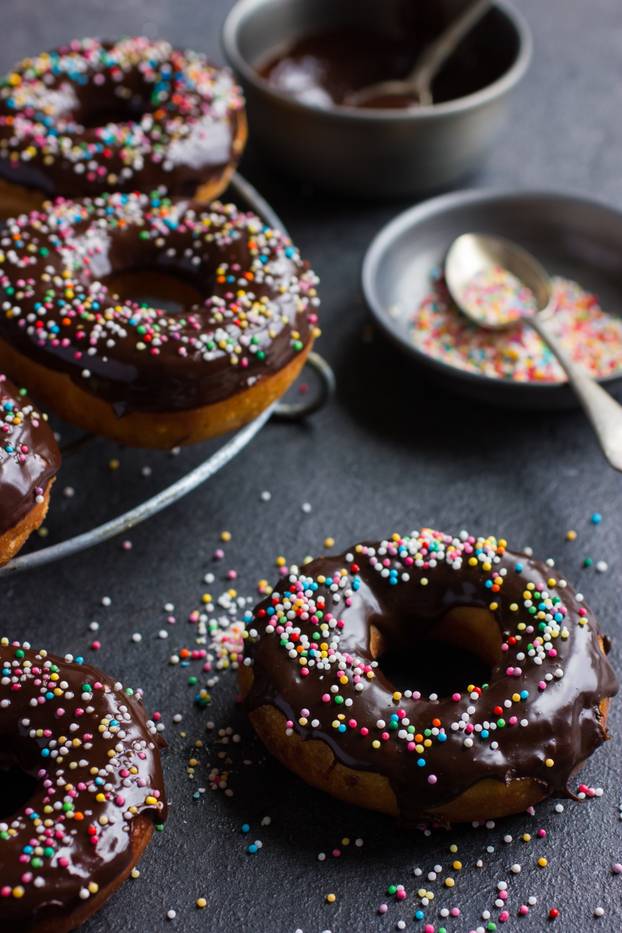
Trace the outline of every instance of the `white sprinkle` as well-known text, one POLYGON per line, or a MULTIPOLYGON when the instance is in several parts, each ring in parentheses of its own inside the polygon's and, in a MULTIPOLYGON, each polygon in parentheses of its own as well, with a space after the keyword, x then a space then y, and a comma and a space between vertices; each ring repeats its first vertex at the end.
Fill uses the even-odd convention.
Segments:
POLYGON ((102 597, 101 602, 102 606, 108 607, 111 605, 112 601, 110 597, 109 596, 106 596, 102 597))
POLYGON ((142 641, 142 634, 141 634, 137 632, 132 634, 131 638, 133 642, 138 643, 142 641))

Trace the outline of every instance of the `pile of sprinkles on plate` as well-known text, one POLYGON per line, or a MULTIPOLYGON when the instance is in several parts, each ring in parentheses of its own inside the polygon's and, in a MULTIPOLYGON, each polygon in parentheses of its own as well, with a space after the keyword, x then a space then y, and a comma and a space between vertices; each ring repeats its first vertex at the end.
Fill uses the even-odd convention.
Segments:
MULTIPOLYGON (((493 332, 471 323, 453 304, 441 272, 436 269, 431 276, 432 282, 430 290, 413 314, 410 324, 410 334, 414 346, 427 356, 466 372, 521 383, 561 383, 566 381, 565 374, 552 352, 529 325, 520 323, 503 331, 493 332)), ((561 277, 554 277, 551 281, 556 311, 551 326, 574 361, 582 365, 590 375, 600 378, 622 373, 622 321, 602 309, 596 296, 588 292, 575 282, 561 277)), ((531 304, 523 288, 517 298, 517 306, 525 312, 531 304)), ((489 295, 492 304, 500 301, 499 288, 491 281, 489 295)))

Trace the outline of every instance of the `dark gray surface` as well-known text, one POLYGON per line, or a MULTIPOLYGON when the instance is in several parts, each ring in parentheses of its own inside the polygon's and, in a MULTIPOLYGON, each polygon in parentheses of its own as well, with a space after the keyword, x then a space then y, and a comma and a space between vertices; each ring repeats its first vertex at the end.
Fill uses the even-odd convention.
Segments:
MULTIPOLYGON (((341 933, 393 930, 399 917, 413 930, 415 867, 449 866, 448 844, 458 842, 463 865, 453 895, 434 883, 435 905, 459 904, 463 917, 446 925, 459 933, 476 928, 481 910, 492 909, 497 881, 509 881, 511 921, 499 929, 543 932, 548 908, 556 904, 562 913, 550 929, 618 933, 622 926, 621 878, 611 878, 610 864, 622 859, 617 786, 622 760, 620 704, 614 705, 611 725, 616 738, 591 761, 586 776, 606 789, 603 799, 567 806, 561 817, 548 805, 489 830, 464 828, 427 837, 398 832, 389 821, 336 804, 263 759, 234 705, 233 679, 223 675, 208 713, 194 709, 185 671, 167 666, 169 653, 196 635, 186 618, 205 589, 204 572, 239 568, 238 592, 250 594, 258 577, 274 577, 273 557, 280 552, 295 560, 321 549, 325 534, 334 534, 338 545, 422 524, 505 534, 513 545, 532 544, 538 555, 558 557, 567 575, 585 591, 605 630, 615 636, 613 662, 621 663, 619 477, 604 465, 582 414, 532 415, 502 413, 444 394, 409 371, 408 363, 379 341, 362 339, 367 316, 358 294, 359 263, 376 229, 405 205, 364 206, 300 192, 249 162, 247 173, 272 200, 322 277, 324 335, 319 347, 335 365, 341 384, 338 400, 306 428, 270 425, 242 457, 196 495, 132 533, 133 550, 126 553, 114 542, 65 563, 7 582, 2 591, 2 628, 13 637, 26 638, 58 651, 89 652, 89 621, 99 620, 102 649, 94 660, 128 682, 144 686, 150 706, 161 710, 171 745, 165 764, 172 809, 168 830, 154 841, 143 862, 141 880, 128 883, 87 927, 89 933, 151 933, 158 930, 341 933), (232 747, 231 798, 208 791, 199 803, 191 798, 222 750, 204 733, 207 718, 240 729, 244 742, 232 747), (381 918, 374 912, 390 882, 405 884, 410 897, 381 918), (344 835, 365 837, 364 849, 348 848, 341 859, 318 863, 317 852, 331 850, 344 835), (186 776, 187 751, 195 737, 208 740, 194 783, 186 776), (248 820, 265 847, 255 856, 247 856, 239 827, 248 820), (210 556, 224 527, 234 534, 225 562, 214 566, 210 556), (166 641, 158 639, 166 600, 176 604, 178 621, 166 641), (545 826, 547 841, 503 843, 503 834, 517 835, 545 826), (608 574, 580 569, 583 555, 609 560, 608 574), (539 898, 528 919, 516 919, 517 905, 531 893, 539 898), (574 526, 580 534, 574 545, 564 541, 565 530, 574 526), (589 515, 598 510, 605 516, 600 528, 590 526, 589 515), (204 893, 210 904, 199 912, 193 901, 204 893), (541 853, 550 860, 545 872, 534 865, 541 853), (602 920, 592 918, 598 903, 607 909, 602 920), (522 863, 522 874, 510 877, 509 865, 522 863), (338 894, 334 906, 323 903, 329 890, 338 894), (259 501, 264 488, 274 493, 269 504, 259 501), (170 907, 178 912, 173 924, 164 919, 170 907), (129 639, 136 630, 144 635, 140 646, 129 639), (171 723, 176 712, 185 714, 181 726, 171 723), (258 826, 263 815, 272 816, 270 827, 258 826), (300 511, 305 500, 314 506, 310 515, 300 511), (100 606, 104 594, 113 599, 110 608, 100 606)), ((620 18, 618 0, 521 0, 536 35, 536 60, 515 102, 512 126, 475 183, 528 187, 561 186, 596 194, 622 207, 621 143, 620 18)), ((3 0, 1 65, 77 34, 147 31, 218 53, 218 29, 228 3, 161 0, 3 0)), ((69 461, 53 504, 49 537, 75 530, 160 487, 200 456, 199 450, 171 455, 121 452, 98 441, 80 466, 69 461), (118 454, 121 468, 111 475, 105 461, 118 454), (60 488, 75 485, 75 497, 64 499, 60 488), (140 477, 141 465, 152 464, 152 478, 140 477)))

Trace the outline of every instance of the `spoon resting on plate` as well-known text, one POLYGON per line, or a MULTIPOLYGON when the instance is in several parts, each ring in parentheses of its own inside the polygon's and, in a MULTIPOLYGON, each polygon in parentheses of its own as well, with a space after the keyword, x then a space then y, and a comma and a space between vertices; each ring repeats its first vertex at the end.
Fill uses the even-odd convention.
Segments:
POLYGON ((497 331, 513 327, 520 321, 532 327, 557 358, 593 427, 606 459, 617 470, 622 471, 622 407, 602 386, 571 359, 551 326, 554 309, 551 283, 547 272, 535 258, 521 247, 508 240, 482 234, 467 233, 457 238, 449 248, 445 261, 445 279, 450 295, 460 311, 478 326, 497 331), (496 303, 492 309, 478 298, 477 279, 501 268, 531 295, 533 306, 531 313, 519 310, 516 305, 496 303))
POLYGON ((413 98, 413 104, 428 106, 433 104, 431 85, 438 73, 465 37, 492 7, 492 0, 472 0, 461 13, 448 24, 438 37, 423 50, 411 72, 404 79, 382 81, 362 88, 348 95, 344 101, 345 105, 362 107, 387 98, 413 98))

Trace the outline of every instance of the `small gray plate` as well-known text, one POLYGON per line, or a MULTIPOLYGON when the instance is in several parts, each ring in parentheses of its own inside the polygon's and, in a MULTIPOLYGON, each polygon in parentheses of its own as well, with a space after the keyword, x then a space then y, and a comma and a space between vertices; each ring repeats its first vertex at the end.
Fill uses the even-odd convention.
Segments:
MULTIPOLYGON (((622 212, 590 199, 556 192, 526 192, 462 191, 431 199, 404 212, 382 229, 370 245, 364 261, 362 277, 365 296, 376 321, 384 332, 412 357, 414 362, 429 367, 459 392, 501 405, 528 408, 558 408, 576 406, 577 400, 567 384, 519 383, 464 371, 431 357, 415 347, 410 337, 410 321, 418 305, 430 290, 430 271, 442 264, 449 245, 457 235, 467 232, 489 233, 512 239, 536 255, 551 275, 567 276, 598 296, 606 311, 622 314, 622 212)), ((622 358, 619 374, 602 381, 612 387, 622 385, 622 358)))

